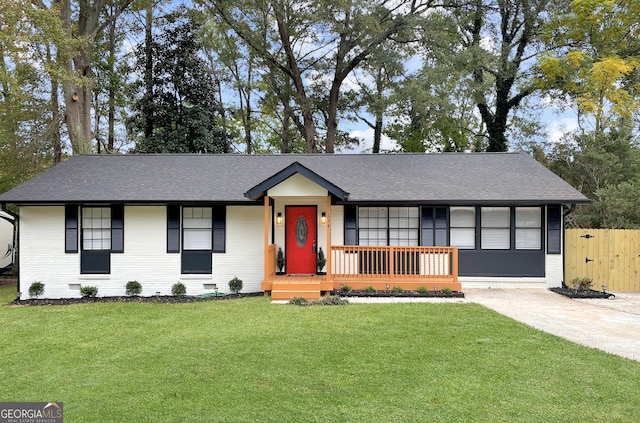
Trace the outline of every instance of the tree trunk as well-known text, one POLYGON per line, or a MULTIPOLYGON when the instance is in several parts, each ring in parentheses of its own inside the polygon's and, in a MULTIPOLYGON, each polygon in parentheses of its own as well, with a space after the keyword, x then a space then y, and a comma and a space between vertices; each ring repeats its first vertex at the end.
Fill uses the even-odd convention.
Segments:
MULTIPOLYGON (((144 74, 145 94, 144 94, 147 99, 144 104, 148 107, 151 103, 151 99, 153 98, 153 67, 152 30, 153 16, 152 3, 149 3, 146 10, 145 31, 145 57, 146 57, 144 74)), ((148 139, 152 137, 154 127, 152 114, 150 110, 146 110, 143 114, 145 116, 144 133, 144 137, 148 139)))
POLYGON ((284 19, 282 11, 276 9, 275 12, 279 35, 286 55, 291 78, 293 82, 296 91, 297 103, 299 104, 303 118, 304 128, 303 136, 307 143, 307 153, 317 153, 315 134, 315 130, 312 111, 309 105, 309 100, 307 96, 301 72, 298 66, 284 19))
POLYGON ((281 152, 284 154, 290 153, 289 140, 290 135, 289 134, 289 128, 290 116, 291 112, 289 107, 285 105, 284 111, 283 126, 282 145, 281 152))
MULTIPOLYGON (((116 60, 115 55, 116 42, 115 25, 116 27, 115 20, 112 20, 109 26, 109 66, 110 76, 108 92, 109 97, 108 102, 108 143, 107 147, 109 155, 114 152, 115 136, 115 111, 117 87, 115 80, 112 76, 115 72, 115 64, 116 60)), ((113 16, 113 5, 110 8, 110 16, 113 16)))
MULTIPOLYGON (((54 164, 60 163, 62 160, 62 144, 60 130, 60 117, 59 92, 59 84, 57 78, 51 78, 51 101, 50 105, 51 117, 51 126, 50 133, 52 145, 54 164)), ((52 63, 52 58, 50 46, 46 45, 46 59, 48 63, 52 63)))

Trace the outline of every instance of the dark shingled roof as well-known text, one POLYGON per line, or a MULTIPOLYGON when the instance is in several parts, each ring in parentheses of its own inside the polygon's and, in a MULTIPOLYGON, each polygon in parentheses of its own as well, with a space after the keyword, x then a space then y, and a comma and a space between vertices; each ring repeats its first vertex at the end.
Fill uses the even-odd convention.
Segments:
POLYGON ((283 155, 77 155, 0 196, 0 203, 138 202, 228 202, 245 203, 255 201, 243 195, 253 188, 267 185, 270 178, 297 162, 324 181, 344 193, 348 193, 348 201, 369 202, 414 202, 439 204, 517 204, 582 203, 590 200, 525 153, 445 153, 441 154, 283 155))

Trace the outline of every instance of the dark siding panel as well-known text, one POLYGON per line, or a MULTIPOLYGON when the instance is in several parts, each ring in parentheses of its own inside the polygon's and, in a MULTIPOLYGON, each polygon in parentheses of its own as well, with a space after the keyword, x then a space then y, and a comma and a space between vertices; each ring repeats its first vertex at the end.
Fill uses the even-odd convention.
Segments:
POLYGON ((211 251, 187 251, 182 252, 182 257, 181 274, 212 274, 212 256, 211 251))
POLYGON ((176 205, 167 205, 167 253, 180 253, 180 206, 176 205))
POLYGON ((545 256, 544 251, 526 250, 459 250, 459 276, 466 276, 514 277, 545 277, 545 256))
POLYGON ((213 206, 213 218, 212 249, 214 253, 225 253, 226 249, 226 206, 213 206))
POLYGON ((111 208, 111 230, 112 234, 111 247, 111 252, 116 253, 124 253, 124 205, 113 205, 111 208))
POLYGON ((344 205, 344 245, 358 245, 357 232, 357 207, 350 205, 344 205))
POLYGON ((81 253, 81 274, 110 274, 110 250, 83 250, 81 253))
POLYGON ((65 205, 65 253, 78 253, 78 205, 65 205))

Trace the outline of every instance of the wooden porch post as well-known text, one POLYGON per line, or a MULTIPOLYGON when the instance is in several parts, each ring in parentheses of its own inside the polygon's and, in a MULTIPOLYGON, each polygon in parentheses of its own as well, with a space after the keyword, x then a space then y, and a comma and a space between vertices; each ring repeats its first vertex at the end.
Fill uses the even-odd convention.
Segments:
POLYGON ((458 249, 457 247, 453 249, 452 254, 452 277, 453 275, 454 282, 458 282, 458 249))
POLYGON ((269 267, 268 262, 269 233, 270 221, 269 217, 270 217, 269 197, 266 194, 264 197, 264 246, 263 250, 264 260, 264 267, 263 278, 266 279, 267 277, 269 267))
POLYGON ((331 280, 332 259, 331 240, 331 197, 329 194, 327 197, 327 208, 326 215, 327 213, 326 224, 326 235, 327 243, 326 268, 327 266, 326 273, 326 279, 329 283, 331 280))

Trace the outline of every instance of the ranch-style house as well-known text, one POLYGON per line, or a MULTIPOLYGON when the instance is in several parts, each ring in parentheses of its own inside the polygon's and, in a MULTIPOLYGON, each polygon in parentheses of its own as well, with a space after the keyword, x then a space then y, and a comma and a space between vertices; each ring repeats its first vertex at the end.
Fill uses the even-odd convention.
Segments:
POLYGON ((15 204, 18 208, 19 291, 26 300, 29 286, 36 280, 45 284, 45 298, 79 297, 81 286, 97 286, 100 296, 123 296, 128 281, 139 281, 144 296, 170 295, 173 284, 183 282, 189 295, 229 291, 228 281, 236 276, 244 281, 243 292, 263 292, 278 300, 299 296, 314 298, 346 284, 355 289, 371 286, 384 290, 395 287, 462 290, 473 287, 557 287, 563 282, 563 247, 564 217, 576 205, 590 200, 525 153, 446 153, 442 154, 282 155, 76 155, 0 196, 0 205, 15 204), (320 269, 317 262, 320 249, 327 261, 320 269))

